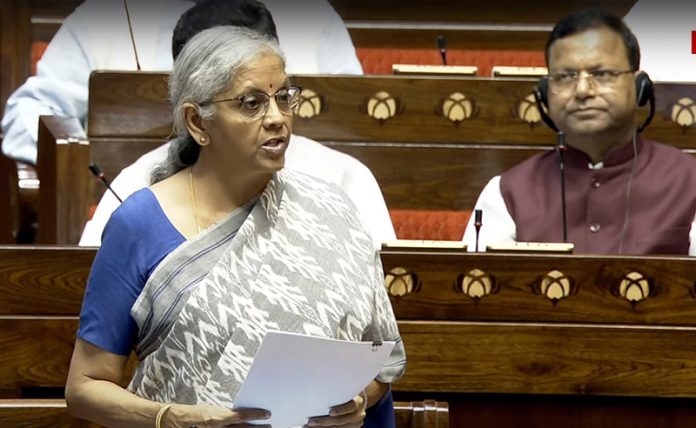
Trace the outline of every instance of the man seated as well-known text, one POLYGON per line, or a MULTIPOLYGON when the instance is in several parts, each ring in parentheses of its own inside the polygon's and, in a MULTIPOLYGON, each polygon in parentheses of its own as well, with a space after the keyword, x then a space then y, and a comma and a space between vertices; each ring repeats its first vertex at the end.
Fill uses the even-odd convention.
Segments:
MULTIPOLYGON (((696 208, 696 159, 675 148, 642 138, 638 133, 638 108, 650 102, 652 86, 646 74, 640 71, 640 50, 635 37, 619 17, 602 11, 590 10, 577 13, 561 21, 554 28, 545 47, 549 75, 540 81, 540 97, 553 123, 564 134, 567 148, 564 152, 567 241, 573 243, 577 253, 663 254, 696 254, 694 219, 696 208)), ((530 158, 489 182, 480 195, 475 208, 483 211, 483 225, 480 232, 479 249, 491 244, 508 244, 514 242, 563 242, 562 192, 559 165, 559 151, 550 151, 530 158)), ((470 220, 463 239, 473 248, 477 239, 474 224, 470 220)))

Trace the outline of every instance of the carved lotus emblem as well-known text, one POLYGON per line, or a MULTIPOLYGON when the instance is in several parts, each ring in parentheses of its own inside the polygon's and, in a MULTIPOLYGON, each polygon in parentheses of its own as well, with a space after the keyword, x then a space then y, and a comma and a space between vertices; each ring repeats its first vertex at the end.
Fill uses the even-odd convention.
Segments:
POLYGON ((301 95, 298 108, 297 115, 306 119, 310 119, 322 113, 324 108, 324 102, 322 97, 309 89, 303 89, 301 95))
POLYGON ((475 116, 478 114, 478 107, 475 101, 466 97, 467 96, 459 92, 454 92, 447 98, 441 100, 437 112, 453 123, 458 126, 462 122, 475 116))
POLYGON ((390 272, 385 275, 385 286, 390 296, 401 297, 420 291, 420 284, 417 275, 401 267, 395 267, 390 272))
POLYGON ((575 282, 572 278, 557 270, 553 270, 539 277, 533 286, 533 290, 536 294, 541 295, 552 301, 554 305, 559 301, 568 297, 576 292, 575 282))
POLYGON ((491 294, 497 293, 498 289, 495 279, 493 276, 481 270, 476 268, 465 274, 460 274, 454 286, 455 292, 463 294, 475 300, 478 300, 491 294))
POLYGON ((400 113, 401 107, 400 101, 392 96, 387 91, 380 91, 367 99, 365 103, 365 110, 369 116, 381 122, 382 123, 400 113))
POLYGON ((537 124, 541 122, 541 116, 534 98, 533 94, 529 94, 528 96, 523 99, 518 101, 515 105, 513 113, 514 116, 529 124, 532 127, 537 124))
POLYGON ((671 120, 680 126, 687 128, 693 126, 696 122, 696 103, 691 98, 684 97, 677 101, 672 107, 671 116, 671 120))
POLYGON ((651 295, 651 288, 650 280, 637 271, 632 271, 623 278, 619 284, 618 291, 618 295, 628 301, 635 305, 637 303, 645 299, 651 295))

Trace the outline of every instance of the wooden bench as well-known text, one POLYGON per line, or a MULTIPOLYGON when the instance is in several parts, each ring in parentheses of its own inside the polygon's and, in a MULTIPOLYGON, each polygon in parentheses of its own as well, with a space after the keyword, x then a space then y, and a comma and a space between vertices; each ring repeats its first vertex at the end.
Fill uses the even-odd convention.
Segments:
MULTIPOLYGON (((528 157, 554 147, 554 135, 541 124, 536 107, 530 97, 535 79, 509 79, 377 77, 295 76, 294 81, 304 88, 299 114, 295 121, 295 133, 309 137, 356 157, 371 169, 381 187, 390 210, 470 210, 480 191, 489 179, 528 157)), ((39 223, 39 243, 77 243, 87 217, 89 206, 96 203, 104 190, 87 171, 87 164, 94 161, 112 178, 126 165, 164 142, 171 132, 171 113, 166 98, 166 75, 156 73, 96 72, 90 82, 90 104, 87 135, 81 134, 77 122, 59 118, 43 119, 39 131, 39 152, 38 173, 41 181, 39 223)), ((696 85, 660 83, 657 87, 657 115, 645 135, 690 150, 696 149, 696 125, 683 126, 674 122, 689 116, 696 93, 696 85)))
MULTIPOLYGON (((382 251, 387 285, 409 360, 406 374, 394 387, 395 398, 401 402, 431 399, 448 403, 453 426, 497 427, 501 426, 534 427, 542 424, 577 427, 646 426, 687 427, 696 417, 696 289, 696 261, 692 258, 495 254, 474 254, 441 252, 382 251)), ((40 398, 41 392, 61 387, 65 382, 84 285, 95 251, 90 249, 51 247, 0 247, 0 345, 0 392, 4 398, 40 398)))

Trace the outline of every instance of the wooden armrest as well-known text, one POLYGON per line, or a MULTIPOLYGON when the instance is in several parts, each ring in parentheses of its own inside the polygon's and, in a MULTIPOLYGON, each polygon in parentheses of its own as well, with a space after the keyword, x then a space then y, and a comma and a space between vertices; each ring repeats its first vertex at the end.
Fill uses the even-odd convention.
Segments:
POLYGON ((39 120, 38 141, 37 172, 40 183, 38 215, 38 242, 44 244, 76 244, 79 240, 84 225, 87 219, 88 198, 93 184, 87 169, 90 159, 90 145, 78 119, 53 116, 41 116, 39 120))
POLYGON ((449 408, 447 402, 438 402, 434 400, 425 400, 421 402, 394 402, 394 408, 397 428, 449 428, 449 408))

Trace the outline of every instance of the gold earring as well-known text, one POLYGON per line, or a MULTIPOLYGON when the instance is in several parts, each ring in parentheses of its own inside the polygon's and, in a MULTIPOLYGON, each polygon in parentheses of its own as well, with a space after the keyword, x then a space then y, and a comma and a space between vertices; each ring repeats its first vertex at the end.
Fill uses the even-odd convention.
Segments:
POLYGON ((207 143, 207 138, 205 137, 201 137, 200 140, 200 145, 206 145, 207 143))

